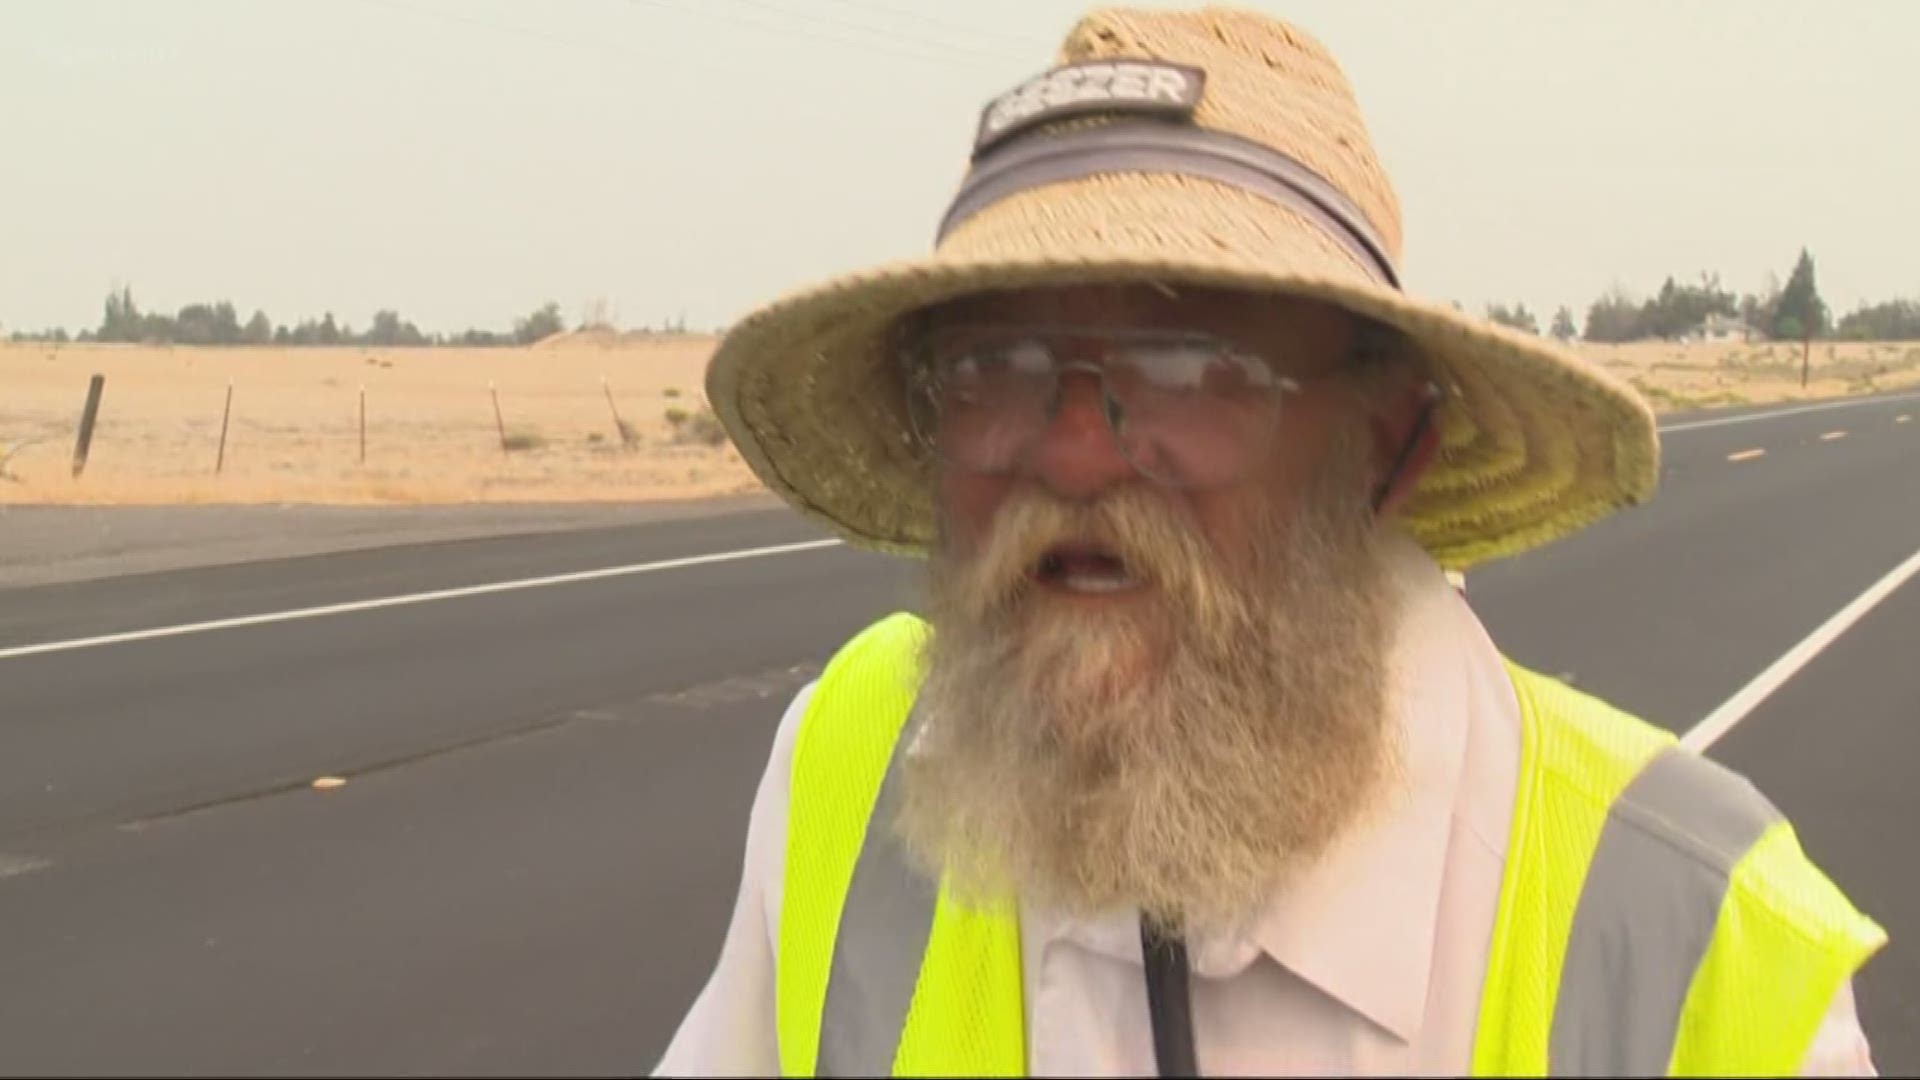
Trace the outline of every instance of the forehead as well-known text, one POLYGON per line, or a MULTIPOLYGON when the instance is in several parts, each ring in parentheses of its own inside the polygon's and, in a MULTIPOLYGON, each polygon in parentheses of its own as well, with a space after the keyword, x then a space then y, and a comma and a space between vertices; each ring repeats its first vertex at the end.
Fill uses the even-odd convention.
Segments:
POLYGON ((928 330, 975 324, 1090 327, 1121 330, 1144 329, 1203 331, 1251 345, 1283 344, 1332 353, 1344 352, 1352 339, 1357 319, 1337 306, 1307 299, 1187 286, 1085 284, 1043 287, 973 294, 934 306, 922 314, 928 330))

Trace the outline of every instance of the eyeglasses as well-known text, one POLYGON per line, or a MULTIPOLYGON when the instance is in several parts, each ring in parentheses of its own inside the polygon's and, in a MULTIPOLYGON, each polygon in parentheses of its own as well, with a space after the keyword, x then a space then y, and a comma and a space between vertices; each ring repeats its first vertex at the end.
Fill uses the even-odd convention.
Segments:
POLYGON ((917 436, 947 464, 985 474, 1005 474, 1023 467, 1062 404, 1066 377, 1077 373, 1095 379, 1100 386, 1102 411, 1119 449, 1135 470, 1156 483, 1182 488, 1215 487, 1235 481, 1273 445, 1284 396, 1301 390, 1301 382, 1280 373, 1273 361, 1221 338, 1199 332, 978 326, 945 326, 922 337, 907 356, 909 408, 917 436))

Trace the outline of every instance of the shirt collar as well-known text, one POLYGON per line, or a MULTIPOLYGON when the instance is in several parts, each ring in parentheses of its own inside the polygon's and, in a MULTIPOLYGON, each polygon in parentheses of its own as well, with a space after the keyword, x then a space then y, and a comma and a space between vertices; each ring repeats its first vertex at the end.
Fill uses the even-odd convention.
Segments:
MULTIPOLYGON (((1192 964, 1201 977, 1227 977, 1242 971, 1262 953, 1405 1042, 1418 1033, 1426 1006, 1440 900, 1470 721, 1471 661, 1461 651, 1482 638, 1464 631, 1460 620, 1472 617, 1431 559, 1410 541, 1396 539, 1391 562, 1401 592, 1402 614, 1392 660, 1392 705, 1401 742, 1400 780, 1381 809, 1338 842, 1327 855, 1277 895, 1246 931, 1201 936, 1188 942, 1192 964)), ((1091 922, 1058 926, 1054 932, 1111 957, 1140 962, 1137 922, 1131 913, 1117 913, 1091 922)))

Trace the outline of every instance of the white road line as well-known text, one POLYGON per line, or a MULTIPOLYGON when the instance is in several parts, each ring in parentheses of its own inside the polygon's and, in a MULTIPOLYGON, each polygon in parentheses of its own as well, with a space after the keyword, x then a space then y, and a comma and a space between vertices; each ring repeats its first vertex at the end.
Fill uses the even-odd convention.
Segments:
MULTIPOLYGON (((836 538, 654 562, 343 603, 22 646, 0 648, 0 660, 298 620, 617 577, 819 549, 843 543, 836 538)), ((1769 419, 1870 403, 1920 397, 1919 393, 1825 403, 1738 417, 1684 423, 1660 428, 1662 434, 1769 419)))
POLYGON ((80 649, 299 620, 468 597, 613 578, 821 549, 843 543, 837 539, 825 539, 524 579, 492 583, 164 627, 0 649, 0 660, 80 649))
POLYGON ((1763 671, 1741 690, 1683 736, 1682 745, 1695 751, 1703 751, 1736 725, 1878 604, 1920 571, 1920 550, 1913 554, 1763 671))
POLYGON ((1825 433, 1821 437, 1821 441, 1833 441, 1847 437, 1848 432, 1844 430, 1837 430, 1825 433))
POLYGON ((1736 424, 1761 421, 1808 413, 1909 399, 1920 399, 1920 393, 1906 393, 1870 398, 1850 399, 1739 416, 1680 423, 1659 428, 1661 435, 1736 424))
POLYGON ((1766 455, 1766 449, 1756 448, 1729 454, 1727 460, 1731 462, 1738 462, 1755 459, 1766 455))

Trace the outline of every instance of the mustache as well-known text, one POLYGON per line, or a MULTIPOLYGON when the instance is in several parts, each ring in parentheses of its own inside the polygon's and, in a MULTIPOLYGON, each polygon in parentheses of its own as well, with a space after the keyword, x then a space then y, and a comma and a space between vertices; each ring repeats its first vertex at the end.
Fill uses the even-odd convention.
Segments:
POLYGON ((1366 494, 1369 445, 1361 432, 1333 444, 1315 482, 1285 496, 1249 496, 1226 518, 1200 518, 1150 485, 1117 485, 1086 501, 1063 499, 1040 484, 1011 487, 969 541, 941 543, 932 554, 926 672, 913 731, 921 752, 910 756, 893 825, 924 872, 949 875, 959 895, 986 900, 1017 889, 1080 913, 1128 903, 1175 927, 1235 926, 1278 883, 1308 865, 1352 823, 1377 805, 1396 765, 1387 709, 1390 588, 1366 494), (1050 545, 1099 544, 1145 586, 1140 595, 1105 612, 1054 602, 1035 573, 1050 545))
POLYGON ((1217 554, 1210 543, 1167 502, 1142 484, 1112 489, 1093 501, 1073 501, 1056 496, 1035 485, 1017 488, 996 511, 991 528, 976 548, 962 557, 947 552, 937 557, 951 599, 959 601, 962 612, 977 619, 1003 613, 1017 604, 1033 586, 1032 572, 1049 549, 1064 542, 1096 544, 1121 561, 1131 577, 1175 599, 1196 601, 1212 590, 1200 584, 1207 568, 1216 564, 1217 554))

